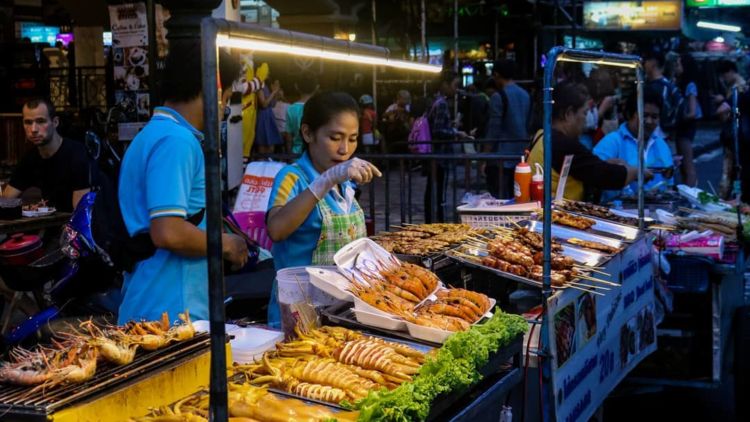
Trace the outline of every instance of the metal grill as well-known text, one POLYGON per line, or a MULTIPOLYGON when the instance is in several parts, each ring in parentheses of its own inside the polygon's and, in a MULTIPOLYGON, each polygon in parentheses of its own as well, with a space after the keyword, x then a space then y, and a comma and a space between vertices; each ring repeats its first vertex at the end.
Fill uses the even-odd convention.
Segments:
POLYGON ((31 387, 8 386, 0 386, 0 421, 12 417, 48 415, 65 407, 100 397, 111 393, 120 387, 130 385, 147 377, 156 370, 174 366, 195 356, 205 353, 209 348, 210 338, 207 333, 200 333, 190 340, 172 344, 162 349, 146 353, 140 353, 131 364, 117 366, 107 363, 99 363, 94 377, 90 380, 80 384, 65 385, 31 393, 31 387))

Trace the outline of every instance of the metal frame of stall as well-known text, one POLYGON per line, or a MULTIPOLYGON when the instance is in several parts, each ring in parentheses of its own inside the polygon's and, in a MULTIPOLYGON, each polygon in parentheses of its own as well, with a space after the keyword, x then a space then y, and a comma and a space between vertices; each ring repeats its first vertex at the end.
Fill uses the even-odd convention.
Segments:
MULTIPOLYGON (((705 294, 710 295, 711 309, 710 315, 711 321, 711 354, 712 358, 710 379, 677 379, 662 377, 634 377, 630 381, 634 383, 652 386, 665 386, 702 389, 712 389, 717 388, 724 382, 724 377, 733 365, 736 358, 732 350, 727 348, 732 342, 734 313, 745 303, 745 293, 744 272, 747 266, 747 257, 741 247, 734 264, 717 263, 712 266, 711 273, 722 278, 718 283, 711 283, 705 294)), ((734 171, 736 177, 733 188, 733 193, 739 204, 741 197, 741 175, 742 169, 739 159, 739 121, 740 115, 738 101, 738 88, 732 88, 731 109, 733 144, 735 156, 734 171)), ((738 240, 742 241, 743 235, 742 216, 739 207, 737 207, 738 230, 737 235, 738 240)), ((691 335, 678 330, 661 331, 662 335, 674 337, 686 337, 691 335)))
POLYGON ((302 55, 374 66, 379 65, 399 67, 414 71, 439 72, 441 67, 420 63, 391 59, 387 48, 328 38, 320 36, 207 17, 201 23, 202 90, 203 94, 205 131, 204 149, 206 180, 206 201, 209 313, 211 340, 211 354, 209 411, 211 420, 222 421, 228 419, 228 408, 226 361, 225 350, 226 346, 224 297, 225 291, 221 240, 222 223, 219 129, 219 108, 218 47, 233 47, 293 55, 302 55), (257 47, 250 47, 251 42, 257 47))
MULTIPOLYGON (((552 141, 551 137, 553 100, 552 96, 555 66, 558 61, 567 62, 588 63, 636 69, 637 111, 639 117, 638 140, 638 209, 639 229, 644 230, 644 196, 643 185, 644 181, 643 102, 643 92, 644 74, 640 56, 571 49, 557 46, 551 49, 547 55, 547 63, 544 70, 543 99, 544 106, 543 125, 544 175, 552 175, 552 141)), ((543 284, 542 291, 543 317, 541 333, 543 339, 549 338, 550 323, 547 310, 548 299, 552 296, 551 273, 551 233, 552 177, 544 177, 543 220, 543 284)), ((543 360, 542 371, 545 378, 543 420, 554 420, 554 392, 550 381, 552 373, 552 362, 549 344, 545 340, 542 352, 543 360)))

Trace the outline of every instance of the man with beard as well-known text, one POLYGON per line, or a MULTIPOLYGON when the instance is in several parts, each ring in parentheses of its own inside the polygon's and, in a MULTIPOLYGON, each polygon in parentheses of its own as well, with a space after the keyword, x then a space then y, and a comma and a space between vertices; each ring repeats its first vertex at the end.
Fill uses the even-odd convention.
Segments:
POLYGON ((26 140, 36 147, 23 157, 2 193, 3 198, 17 198, 27 189, 34 187, 41 189, 42 198, 59 211, 71 212, 96 180, 92 180, 98 173, 98 168, 88 154, 83 144, 63 137, 57 131, 59 121, 53 105, 46 99, 35 99, 24 104, 22 111, 26 140))

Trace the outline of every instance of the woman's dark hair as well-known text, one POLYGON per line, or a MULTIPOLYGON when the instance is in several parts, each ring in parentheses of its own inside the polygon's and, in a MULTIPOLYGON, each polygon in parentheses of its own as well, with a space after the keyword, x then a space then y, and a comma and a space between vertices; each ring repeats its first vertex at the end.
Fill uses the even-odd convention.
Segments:
POLYGON ((566 112, 571 109, 575 112, 586 104, 591 98, 587 88, 584 84, 572 81, 564 81, 554 88, 552 94, 554 103, 552 117, 555 120, 564 120, 566 112))
MULTIPOLYGON (((663 100, 660 92, 653 88, 648 88, 644 90, 644 101, 643 99, 644 105, 649 104, 654 105, 661 110, 663 104, 663 100)), ((634 93, 627 98, 625 106, 624 113, 625 118, 629 120, 637 111, 637 95, 634 93)))
POLYGON ((697 84, 700 77, 699 70, 697 62, 692 55, 688 54, 683 54, 681 57, 681 61, 683 72, 680 76, 678 82, 680 88, 684 95, 684 93, 688 84, 692 82, 697 84))
POLYGON ((313 96, 305 103, 300 126, 307 125, 312 132, 316 131, 321 127, 325 125, 337 115, 344 112, 351 112, 358 116, 360 112, 357 102, 352 96, 347 93, 341 92, 323 92, 313 96))

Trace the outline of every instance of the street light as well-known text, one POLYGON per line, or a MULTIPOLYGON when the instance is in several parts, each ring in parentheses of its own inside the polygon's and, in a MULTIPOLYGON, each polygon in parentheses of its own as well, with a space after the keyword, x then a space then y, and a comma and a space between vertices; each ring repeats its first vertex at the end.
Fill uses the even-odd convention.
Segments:
POLYGON ((711 22, 703 21, 698 21, 696 26, 700 28, 711 29, 730 32, 739 32, 743 29, 740 26, 723 24, 711 22))

